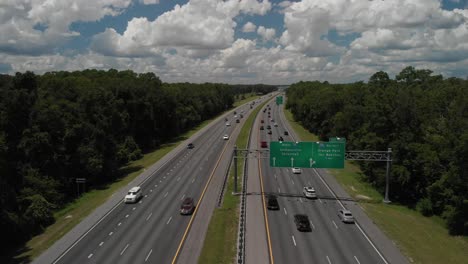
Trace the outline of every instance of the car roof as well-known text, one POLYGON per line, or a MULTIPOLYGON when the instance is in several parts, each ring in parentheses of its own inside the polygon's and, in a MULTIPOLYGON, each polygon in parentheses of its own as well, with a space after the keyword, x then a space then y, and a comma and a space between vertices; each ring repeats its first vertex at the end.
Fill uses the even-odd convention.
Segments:
POLYGON ((138 186, 134 186, 136 187, 132 187, 129 191, 130 192, 136 192, 142 188, 138 186))

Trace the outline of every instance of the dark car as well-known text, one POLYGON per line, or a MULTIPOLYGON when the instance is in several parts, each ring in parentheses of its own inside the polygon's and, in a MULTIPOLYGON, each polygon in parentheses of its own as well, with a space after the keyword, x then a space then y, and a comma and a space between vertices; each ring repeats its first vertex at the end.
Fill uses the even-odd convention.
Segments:
POLYGON ((238 119, 236 119, 236 123, 240 123, 240 120, 238 119))
POLYGON ((264 126, 260 126, 260 130, 264 130, 264 126))
POLYGON ((271 196, 267 196, 267 208, 270 210, 279 210, 279 204, 277 200, 277 197, 273 195, 269 195, 271 196))
POLYGON ((262 118, 261 123, 264 123, 264 120, 262 118))
POLYGON ((183 200, 180 211, 180 214, 185 215, 189 215, 193 213, 195 208, 195 206, 193 198, 187 197, 183 200))
POLYGON ((309 220, 307 215, 301 214, 297 214, 295 215, 294 216, 294 221, 298 230, 302 232, 308 232, 312 231, 311 228, 309 220))
POLYGON ((280 142, 284 141, 283 137, 281 136, 280 136, 278 137, 278 141, 282 141, 280 142))
POLYGON ((271 126, 269 125, 267 125, 267 129, 271 129, 271 126))
POLYGON ((288 131, 284 131, 284 135, 287 135, 285 136, 289 135, 288 131))
POLYGON ((194 148, 194 144, 193 143, 189 143, 187 146, 187 149, 193 149, 194 148))
POLYGON ((243 118, 243 114, 240 114, 240 118, 243 118))
POLYGON ((269 129, 268 134, 270 134, 271 136, 272 132, 271 129, 270 131, 269 129))

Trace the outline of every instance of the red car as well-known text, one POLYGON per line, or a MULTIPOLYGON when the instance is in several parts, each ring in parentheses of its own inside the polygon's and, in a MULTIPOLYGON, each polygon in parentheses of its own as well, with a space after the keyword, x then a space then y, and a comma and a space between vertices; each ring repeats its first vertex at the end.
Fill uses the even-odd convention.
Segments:
POLYGON ((267 148, 268 146, 266 141, 261 141, 261 148, 267 148))

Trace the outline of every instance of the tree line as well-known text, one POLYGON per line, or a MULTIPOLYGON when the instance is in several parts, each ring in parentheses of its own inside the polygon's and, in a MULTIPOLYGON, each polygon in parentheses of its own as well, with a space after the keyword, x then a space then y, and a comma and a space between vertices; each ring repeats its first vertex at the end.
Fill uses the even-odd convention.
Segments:
POLYGON ((232 108, 235 97, 243 93, 271 92, 275 87, 254 86, 238 88, 232 85, 213 83, 196 84, 188 83, 165 84, 153 73, 137 73, 130 71, 111 71, 89 70, 70 72, 51 72, 40 75, 28 72, 13 75, 0 75, 0 208, 0 244, 3 250, 18 245, 54 222, 53 213, 77 197, 75 178, 86 178, 88 187, 93 188, 113 181, 120 176, 119 168, 133 160, 139 159, 144 152, 155 149, 204 121, 232 108))
MULTIPOLYGON (((332 136, 342 136, 347 138, 347 150, 386 150, 389 146, 393 152, 390 192, 391 200, 418 209, 424 216, 436 215, 441 216, 445 221, 450 234, 459 235, 468 235, 468 80, 456 78, 444 78, 440 75, 433 75, 433 71, 406 67, 394 79, 390 79, 387 73, 380 71, 371 76, 368 83, 360 82, 345 84, 331 84, 327 82, 300 82, 293 85, 287 90, 287 107, 306 128, 319 136, 322 141, 332 136)), ((385 163, 371 162, 360 162, 364 178, 383 194, 385 186, 385 163)))

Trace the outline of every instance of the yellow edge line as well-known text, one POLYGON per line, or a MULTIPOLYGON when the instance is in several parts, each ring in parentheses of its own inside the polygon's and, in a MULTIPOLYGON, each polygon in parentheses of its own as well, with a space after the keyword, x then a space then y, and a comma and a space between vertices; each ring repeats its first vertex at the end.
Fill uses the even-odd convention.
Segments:
MULTIPOLYGON (((259 179, 260 177, 262 200, 264 217, 265 221, 265 225, 267 236, 268 245, 269 251, 270 263, 273 264, 274 264, 274 260, 272 252, 271 240, 270 235, 269 229, 268 218, 266 210, 264 193, 263 182, 262 178, 263 176, 261 168, 261 159, 258 159, 259 179)), ((258 139, 260 139, 260 132, 258 132, 258 139)))
POLYGON ((203 198, 208 186, 211 181, 214 174, 219 164, 224 153, 227 148, 228 144, 226 144, 220 156, 219 157, 215 167, 214 168, 203 190, 200 198, 197 204, 194 212, 191 217, 188 225, 180 242, 175 255, 171 263, 175 264, 178 257, 181 249, 185 241, 187 235, 191 227, 192 222, 198 211, 199 205, 201 202, 203 198))

